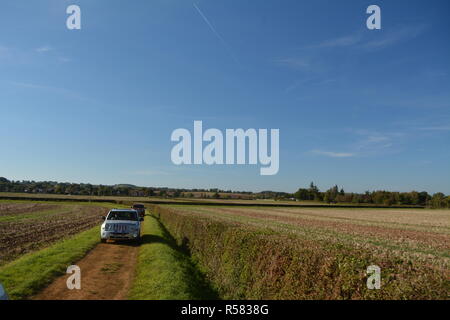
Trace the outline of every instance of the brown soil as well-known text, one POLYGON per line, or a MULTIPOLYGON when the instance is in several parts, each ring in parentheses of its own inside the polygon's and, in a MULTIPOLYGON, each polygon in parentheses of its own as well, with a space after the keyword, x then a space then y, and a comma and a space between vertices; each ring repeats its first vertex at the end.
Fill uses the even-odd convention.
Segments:
POLYGON ((261 219, 261 223, 269 220, 310 228, 327 229, 353 235, 359 235, 385 239, 387 240, 398 241, 405 245, 408 241, 414 246, 418 244, 423 244, 441 250, 450 250, 449 234, 445 234, 415 230, 410 230, 399 228, 394 223, 390 228, 374 225, 362 225, 351 223, 350 219, 339 221, 313 219, 313 216, 309 219, 305 218, 300 215, 296 216, 284 216, 276 213, 292 213, 292 211, 283 211, 279 210, 275 211, 235 208, 207 208, 212 213, 236 215, 241 216, 261 219))
POLYGON ((423 243, 438 249, 446 250, 450 250, 449 236, 445 234, 441 234, 432 232, 428 232, 413 230, 409 230, 398 228, 388 228, 370 225, 360 225, 351 223, 332 221, 314 220, 306 219, 299 217, 295 217, 277 216, 258 212, 223 210, 222 211, 234 214, 239 214, 247 216, 289 223, 294 225, 323 228, 327 228, 351 234, 365 235, 375 237, 381 237, 385 239, 401 241, 406 241, 406 240, 423 243))
POLYGON ((46 204, 26 203, 0 203, 0 216, 13 215, 27 213, 39 212, 40 211, 56 209, 62 206, 51 204, 46 204))
MULTIPOLYGON (((31 252, 50 245, 55 242, 66 237, 73 235, 93 227, 101 223, 100 217, 106 213, 107 209, 99 207, 79 206, 72 206, 68 207, 61 207, 61 213, 57 213, 47 218, 28 219, 20 221, 6 222, 0 222, 0 265, 12 260, 26 253, 31 252)), ((31 208, 26 208, 32 210, 36 207, 31 208)))
POLYGON ((138 246, 126 243, 108 243, 97 245, 89 254, 77 263, 81 270, 81 289, 68 289, 66 282, 70 274, 65 275, 58 278, 49 286, 37 295, 32 298, 35 300, 120 300, 127 299, 127 295, 134 277, 135 266, 137 261, 138 246))

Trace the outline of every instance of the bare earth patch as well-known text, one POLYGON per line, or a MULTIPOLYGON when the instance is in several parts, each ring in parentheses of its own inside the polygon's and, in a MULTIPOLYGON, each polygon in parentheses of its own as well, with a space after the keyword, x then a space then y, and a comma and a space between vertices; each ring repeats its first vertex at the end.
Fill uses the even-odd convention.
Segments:
POLYGON ((75 264, 81 268, 81 289, 68 289, 66 282, 70 275, 65 275, 58 278, 40 293, 33 297, 34 300, 120 300, 127 299, 127 295, 133 281, 139 246, 131 245, 132 244, 109 243, 97 245, 94 249, 81 260, 75 264))
POLYGON ((379 209, 330 209, 290 208, 286 209, 274 208, 222 207, 180 206, 167 206, 181 215, 190 215, 244 225, 274 229, 279 231, 296 233, 317 241, 329 241, 337 243, 346 243, 356 248, 369 248, 373 253, 395 252, 399 258, 416 259, 435 265, 439 268, 446 266, 450 263, 450 235, 449 230, 450 210, 423 210, 407 209, 403 210, 379 209))
POLYGON ((223 212, 227 212, 231 214, 237 214, 264 219, 269 219, 277 221, 284 222, 294 225, 303 226, 322 228, 326 228, 337 231, 344 232, 350 234, 356 234, 365 236, 378 237, 385 239, 406 242, 413 242, 422 243, 435 248, 443 250, 450 250, 450 237, 449 235, 437 233, 403 229, 395 226, 387 228, 375 225, 361 225, 352 223, 348 220, 340 221, 327 221, 321 220, 305 219, 300 216, 296 217, 288 216, 279 216, 268 213, 245 210, 238 211, 231 209, 222 209, 223 212))
POLYGON ((56 209, 62 206, 53 204, 51 204, 29 203, 0 203, 0 216, 7 216, 26 213, 30 213, 48 210, 56 209))
POLYGON ((9 212, 36 213, 36 219, 31 218, 18 221, 0 222, 0 265, 12 260, 22 255, 50 245, 58 240, 91 228, 101 223, 100 217, 106 213, 107 209, 99 207, 92 207, 84 205, 61 206, 55 205, 15 204, 2 205, 2 212, 9 212), (49 217, 39 218, 38 215, 41 210, 55 210, 61 208, 61 213, 56 212, 49 217))

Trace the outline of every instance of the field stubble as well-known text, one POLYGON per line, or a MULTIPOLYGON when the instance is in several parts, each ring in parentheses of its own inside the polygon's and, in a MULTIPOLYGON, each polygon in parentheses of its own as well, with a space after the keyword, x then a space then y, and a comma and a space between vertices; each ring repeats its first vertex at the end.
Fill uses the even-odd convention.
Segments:
POLYGON ((199 207, 171 205, 156 208, 162 221, 181 243, 185 243, 224 298, 278 299, 447 299, 449 290, 449 236, 450 211, 441 210, 341 209, 306 209, 199 207), (373 263, 382 268, 382 290, 367 290, 365 269, 373 263))
POLYGON ((37 203, 0 203, 0 265, 12 260, 17 257, 44 247, 68 236, 73 235, 97 225, 101 222, 100 217, 107 209, 98 206, 76 205, 43 204, 37 203))

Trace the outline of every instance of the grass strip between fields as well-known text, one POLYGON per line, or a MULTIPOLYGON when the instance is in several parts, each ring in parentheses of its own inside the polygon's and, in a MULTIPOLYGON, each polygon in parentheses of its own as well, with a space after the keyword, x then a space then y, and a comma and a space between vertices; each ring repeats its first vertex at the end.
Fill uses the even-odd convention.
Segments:
POLYGON ((151 216, 147 216, 143 225, 142 236, 142 242, 139 253, 138 262, 135 279, 129 294, 129 299, 146 300, 164 300, 173 299, 177 300, 194 299, 217 299, 217 295, 214 290, 210 287, 201 273, 196 267, 187 253, 181 247, 177 246, 176 242, 157 218, 151 216))
POLYGON ((25 255, 18 259, 0 268, 0 282, 5 288, 11 299, 24 299, 29 297, 48 285, 57 277, 64 274, 68 266, 81 259, 90 250, 98 244, 99 240, 99 226, 80 233, 70 238, 61 241, 45 249, 25 255))

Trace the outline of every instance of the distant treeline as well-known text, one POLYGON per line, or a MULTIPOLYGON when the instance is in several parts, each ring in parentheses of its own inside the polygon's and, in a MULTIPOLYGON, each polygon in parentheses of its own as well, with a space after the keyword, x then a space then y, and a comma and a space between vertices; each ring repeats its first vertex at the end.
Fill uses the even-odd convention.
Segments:
POLYGON ((323 192, 312 182, 308 188, 301 188, 295 193, 264 191, 257 193, 246 191, 221 190, 216 188, 208 189, 184 189, 149 187, 140 187, 128 184, 106 185, 97 185, 81 183, 65 183, 50 181, 11 181, 0 176, 0 192, 30 193, 72 195, 101 196, 157 197, 170 198, 194 198, 239 199, 267 199, 301 201, 314 201, 328 203, 344 203, 386 205, 409 205, 426 206, 434 208, 450 208, 450 197, 438 192, 432 195, 424 191, 420 192, 413 191, 409 192, 369 191, 362 193, 349 193, 338 187, 337 185, 323 192))
POLYGON ((141 187, 129 184, 105 185, 95 185, 87 183, 76 183, 48 181, 29 181, 25 180, 19 181, 11 181, 4 177, 0 177, 0 192, 26 193, 41 194, 81 195, 92 196, 119 196, 142 197, 150 197, 154 196, 171 198, 176 197, 195 197, 193 196, 207 198, 227 198, 223 195, 237 193, 243 198, 253 198, 253 193, 249 191, 243 191, 221 190, 216 188, 208 189, 181 189, 161 187, 141 187))
POLYGON ((434 208, 450 208, 450 197, 442 193, 436 193, 431 195, 424 191, 420 192, 415 191, 407 192, 375 191, 367 191, 363 194, 355 193, 346 193, 343 188, 340 188, 336 185, 322 193, 312 181, 309 188, 300 188, 294 195, 295 199, 300 200, 322 201, 328 203, 347 203, 368 204, 387 205, 385 206, 398 205, 411 205, 426 206, 434 208))
POLYGON ((109 196, 154 196, 154 188, 138 187, 126 184, 110 186, 106 185, 96 185, 80 183, 65 183, 50 181, 10 181, 6 178, 0 177, 0 192, 32 193, 52 194, 75 195, 109 196))

